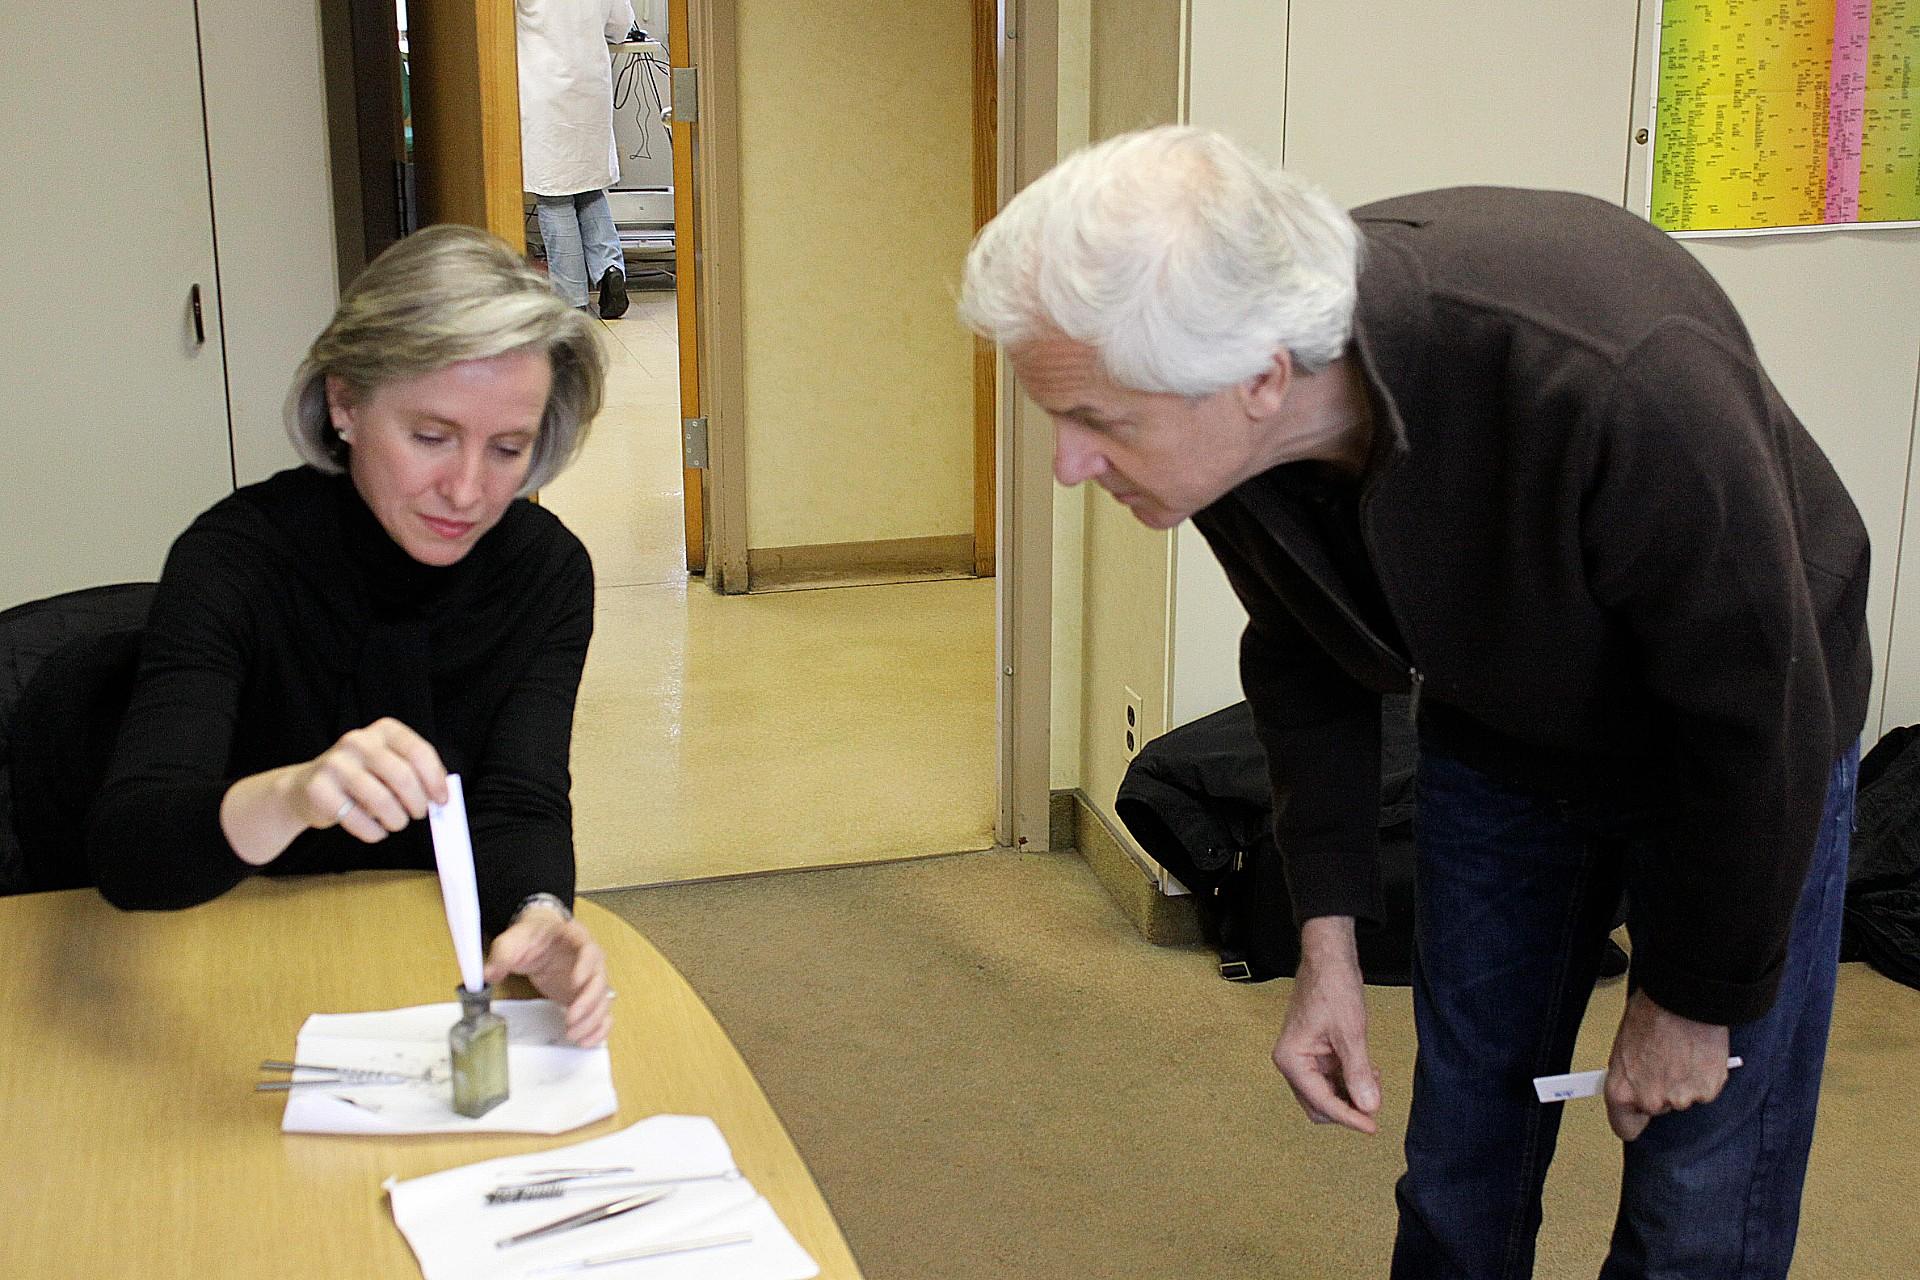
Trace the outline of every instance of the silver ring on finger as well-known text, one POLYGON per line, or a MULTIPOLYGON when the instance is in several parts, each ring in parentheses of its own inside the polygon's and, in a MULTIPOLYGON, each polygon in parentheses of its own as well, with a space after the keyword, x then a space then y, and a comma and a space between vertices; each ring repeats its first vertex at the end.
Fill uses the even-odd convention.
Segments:
POLYGON ((348 796, 334 815, 334 824, 338 825, 356 808, 356 802, 348 796))

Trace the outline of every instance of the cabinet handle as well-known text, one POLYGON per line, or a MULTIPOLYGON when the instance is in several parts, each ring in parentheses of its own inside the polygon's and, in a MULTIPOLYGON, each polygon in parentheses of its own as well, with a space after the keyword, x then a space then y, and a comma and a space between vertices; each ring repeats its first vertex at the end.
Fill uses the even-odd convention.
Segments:
POLYGON ((195 336, 196 345, 205 345, 205 334, 200 285, 196 283, 190 287, 189 301, 195 336))

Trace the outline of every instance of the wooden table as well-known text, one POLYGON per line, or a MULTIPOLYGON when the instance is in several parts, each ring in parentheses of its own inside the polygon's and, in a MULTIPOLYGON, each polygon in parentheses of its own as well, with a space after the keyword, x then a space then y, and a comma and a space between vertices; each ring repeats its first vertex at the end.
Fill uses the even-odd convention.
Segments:
POLYGON ((282 1134, 283 1095, 252 1093, 261 1059, 291 1057, 300 1023, 311 1013, 375 1010, 450 1000, 458 977, 434 878, 407 872, 252 881, 214 902, 178 913, 120 913, 90 890, 0 898, 0 1277, 418 1277, 418 1267, 391 1216, 381 1184, 487 1158, 553 1148, 609 1133, 656 1113, 711 1115, 731 1144, 736 1161, 831 1280, 858 1280, 859 1273, 840 1231, 785 1129, 721 1027, 677 972, 627 924, 584 899, 577 911, 603 946, 619 998, 610 1052, 620 1105, 617 1116, 563 1135, 341 1136, 282 1134))

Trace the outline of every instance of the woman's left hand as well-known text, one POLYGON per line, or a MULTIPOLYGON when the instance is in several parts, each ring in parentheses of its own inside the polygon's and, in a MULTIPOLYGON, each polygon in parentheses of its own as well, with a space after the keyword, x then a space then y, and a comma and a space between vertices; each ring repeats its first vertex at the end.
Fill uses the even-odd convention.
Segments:
POLYGON ((541 994, 565 1007, 567 1039, 583 1047, 595 1047, 605 1041, 611 1029, 611 991, 607 982, 605 954, 583 925, 544 905, 533 904, 493 941, 485 968, 485 981, 495 985, 514 973, 524 974, 541 994))

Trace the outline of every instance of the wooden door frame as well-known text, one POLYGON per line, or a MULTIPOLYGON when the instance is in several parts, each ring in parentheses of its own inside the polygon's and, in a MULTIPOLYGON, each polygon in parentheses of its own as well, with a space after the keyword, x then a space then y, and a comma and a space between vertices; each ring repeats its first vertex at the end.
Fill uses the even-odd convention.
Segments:
MULTIPOLYGON (((972 0, 972 155, 973 227, 976 232, 996 215, 999 205, 1000 134, 1001 16, 998 0, 972 0)), ((973 418, 973 513, 974 573, 980 577, 994 576, 996 562, 997 355, 992 344, 978 337, 974 341, 973 418)))
POLYGON ((525 249, 515 15, 513 0, 409 0, 409 61, 415 72, 410 79, 420 224, 461 223, 489 230, 523 253, 525 249))
MULTIPOLYGON (((675 119, 670 122, 675 240, 674 247, 674 279, 680 419, 682 423, 703 416, 700 376, 700 309, 697 298, 697 248, 699 244, 695 156, 698 148, 697 123, 675 119)), ((703 574, 707 571, 708 549, 707 539, 708 469, 688 465, 686 437, 682 430, 683 544, 689 574, 703 574)), ((689 0, 668 0, 668 61, 675 69, 692 66, 692 42, 689 29, 689 0)))
MULTIPOLYGON (((1052 531, 1054 492, 1051 425, 1042 411, 1017 391, 1003 352, 996 352, 995 383, 1000 571, 996 579, 997 779, 996 839, 1002 844, 1031 851, 1049 850, 1052 689, 1052 531)), ((1059 58, 1057 0, 1000 0, 1002 16, 998 85, 998 191, 1009 197, 1053 166, 1058 157, 1057 103, 1059 58)))
POLYGON ((708 473, 706 477, 707 579, 710 587, 730 595, 748 590, 746 440, 739 426, 744 398, 744 320, 740 270, 742 237, 738 91, 737 14, 734 0, 688 0, 688 34, 692 64, 697 68, 697 123, 693 151, 693 200, 699 256, 694 281, 697 315, 697 378, 704 415, 708 420, 708 473))

